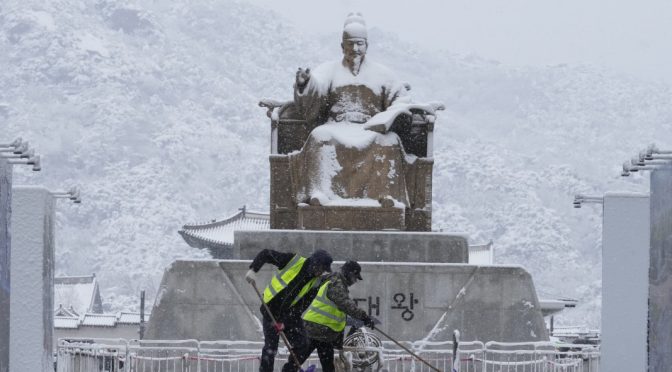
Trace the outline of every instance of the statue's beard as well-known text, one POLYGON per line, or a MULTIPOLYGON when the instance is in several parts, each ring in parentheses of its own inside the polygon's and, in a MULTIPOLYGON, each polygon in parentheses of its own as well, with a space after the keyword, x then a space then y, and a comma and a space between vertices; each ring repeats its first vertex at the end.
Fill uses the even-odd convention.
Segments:
POLYGON ((355 55, 350 58, 350 61, 349 66, 351 71, 354 75, 358 74, 361 67, 362 61, 363 63, 364 55, 362 54, 358 54, 360 55, 355 55))

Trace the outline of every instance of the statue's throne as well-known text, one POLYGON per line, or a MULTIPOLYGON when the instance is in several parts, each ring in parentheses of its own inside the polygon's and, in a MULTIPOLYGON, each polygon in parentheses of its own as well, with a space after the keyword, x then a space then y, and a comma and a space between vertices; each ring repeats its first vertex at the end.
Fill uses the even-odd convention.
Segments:
POLYGON ((268 109, 267 114, 271 120, 270 191, 270 223, 272 229, 347 230, 386 230, 431 231, 431 210, 433 157, 432 150, 435 115, 421 109, 410 109, 412 115, 400 115, 389 128, 399 136, 405 152, 417 156, 416 160, 406 168, 404 176, 407 188, 408 202, 404 209, 390 206, 316 206, 298 201, 291 191, 293 182, 289 164, 289 153, 302 150, 305 142, 316 125, 307 122, 297 113, 294 102, 281 102, 270 100, 262 100, 259 105, 268 109))

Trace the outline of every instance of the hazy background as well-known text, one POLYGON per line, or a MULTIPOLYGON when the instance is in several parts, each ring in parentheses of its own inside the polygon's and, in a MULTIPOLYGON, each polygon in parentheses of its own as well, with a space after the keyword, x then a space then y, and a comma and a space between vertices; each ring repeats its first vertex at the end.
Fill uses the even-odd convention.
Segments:
POLYGON ((482 57, 516 65, 591 64, 653 80, 662 79, 672 83, 672 50, 670 46, 672 34, 672 2, 664 0, 647 0, 643 1, 621 0, 600 1, 588 0, 419 0, 412 1, 358 0, 314 1, 306 0, 276 1, 272 0, 250 0, 254 3, 276 11, 305 31, 330 32, 341 26, 344 18, 351 11, 361 11, 370 26, 399 34, 401 38, 434 49, 443 49, 459 53, 472 53, 482 57))

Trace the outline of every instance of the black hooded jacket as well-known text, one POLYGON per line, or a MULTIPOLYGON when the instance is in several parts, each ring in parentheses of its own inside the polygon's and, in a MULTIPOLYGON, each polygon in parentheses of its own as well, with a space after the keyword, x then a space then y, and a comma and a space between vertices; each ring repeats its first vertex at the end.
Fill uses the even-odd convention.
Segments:
MULTIPOLYGON (((300 317, 310 304, 316 295, 319 288, 319 280, 305 296, 293 306, 291 304, 301 290, 313 277, 310 273, 311 269, 314 265, 324 265, 329 266, 332 260, 330 256, 317 252, 308 258, 295 278, 267 304, 270 310, 278 321, 291 317, 300 317)), ((281 252, 269 249, 264 249, 257 254, 250 266, 253 271, 258 272, 264 264, 271 264, 275 266, 280 270, 286 266, 296 254, 281 252)), ((265 318, 267 316, 263 303, 260 310, 265 318)), ((264 286, 259 288, 263 295, 264 286)))

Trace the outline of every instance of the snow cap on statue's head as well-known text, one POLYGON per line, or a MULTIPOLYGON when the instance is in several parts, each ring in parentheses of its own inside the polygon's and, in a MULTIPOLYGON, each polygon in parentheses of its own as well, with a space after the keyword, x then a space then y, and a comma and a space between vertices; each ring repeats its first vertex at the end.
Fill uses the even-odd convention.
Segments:
POLYGON ((366 24, 362 15, 362 14, 357 12, 348 14, 344 23, 343 35, 343 39, 355 39, 353 38, 367 39, 368 35, 367 34, 366 24))

